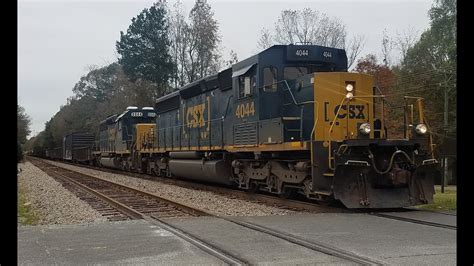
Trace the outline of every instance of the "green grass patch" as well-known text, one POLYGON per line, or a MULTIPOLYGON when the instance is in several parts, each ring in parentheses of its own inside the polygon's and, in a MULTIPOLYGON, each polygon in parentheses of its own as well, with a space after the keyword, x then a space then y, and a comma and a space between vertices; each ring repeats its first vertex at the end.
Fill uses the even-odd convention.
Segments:
POLYGON ((441 193, 441 187, 439 186, 435 186, 435 190, 434 201, 432 204, 420 205, 415 207, 417 208, 426 210, 439 211, 451 210, 455 210, 457 209, 456 200, 456 186, 446 187, 444 193, 441 193))
POLYGON ((20 189, 19 188, 18 195, 18 204, 17 208, 18 214, 18 222, 23 225, 36 225, 38 221, 38 219, 33 212, 28 202, 26 202, 25 196, 22 190, 20 189))

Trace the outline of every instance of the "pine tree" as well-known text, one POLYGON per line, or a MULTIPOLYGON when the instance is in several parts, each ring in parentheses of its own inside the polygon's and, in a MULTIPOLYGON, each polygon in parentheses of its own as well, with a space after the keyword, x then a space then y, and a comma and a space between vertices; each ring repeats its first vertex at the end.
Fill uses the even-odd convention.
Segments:
POLYGON ((126 35, 121 31, 120 41, 115 42, 117 51, 121 56, 118 61, 123 67, 124 72, 129 78, 133 82, 139 79, 143 79, 155 82, 158 88, 157 96, 161 95, 166 89, 167 83, 174 67, 169 52, 170 42, 168 36, 168 29, 169 27, 166 14, 166 10, 164 2, 158 2, 148 9, 144 9, 138 16, 132 19, 132 22, 128 29, 126 35))

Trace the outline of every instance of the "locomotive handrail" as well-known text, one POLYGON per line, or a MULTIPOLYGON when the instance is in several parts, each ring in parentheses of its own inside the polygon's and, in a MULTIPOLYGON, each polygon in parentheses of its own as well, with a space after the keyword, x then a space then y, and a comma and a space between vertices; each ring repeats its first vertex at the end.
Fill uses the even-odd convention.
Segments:
MULTIPOLYGON (((423 107, 423 103, 424 99, 423 97, 411 96, 404 96, 405 106, 406 109, 408 106, 408 99, 415 99, 418 104, 419 118, 419 123, 425 124, 428 130, 429 136, 429 144, 432 158, 434 159, 434 150, 433 145, 434 147, 433 141, 432 132, 428 122, 424 114, 423 107)), ((408 130, 405 122, 404 128, 405 126, 405 137, 409 137, 407 134, 408 130)), ((414 122, 413 115, 412 113, 412 123, 414 122)), ((406 117, 406 113, 405 111, 405 115, 406 117)))
MULTIPOLYGON (((224 135, 223 124, 227 116, 231 98, 233 98, 233 94, 228 97, 226 108, 224 114, 219 118, 209 119, 204 121, 204 123, 209 123, 209 146, 211 149, 212 143, 212 130, 211 132, 212 126, 212 122, 220 121, 221 123, 221 139, 222 137, 221 143, 222 148, 224 146, 223 133, 224 135)), ((187 123, 185 124, 178 125, 162 128, 157 128, 157 135, 159 135, 159 131, 160 132, 164 132, 165 136, 164 140, 165 146, 166 148, 166 131, 170 129, 172 130, 171 139, 172 143, 171 143, 173 148, 174 137, 173 139, 175 130, 173 129, 179 128, 180 138, 180 147, 182 146, 181 143, 182 134, 186 127, 190 128, 190 125, 193 125, 193 123, 187 123)), ((198 146, 200 146, 200 142, 201 138, 200 134, 201 132, 201 127, 198 127, 198 142, 199 140, 198 146)), ((188 137, 188 149, 190 146, 190 137, 188 137)), ((159 136, 157 138, 157 144, 159 147, 159 136)))
POLYGON ((314 135, 315 131, 319 116, 319 103, 316 101, 315 100, 316 116, 315 121, 311 132, 310 141, 310 152, 311 160, 310 165, 311 163, 311 169, 312 175, 314 174, 313 171, 313 162, 314 158, 313 153, 313 143, 315 138, 314 135))
MULTIPOLYGON (((350 101, 355 98, 382 98, 381 123, 381 128, 384 128, 384 101, 385 95, 363 95, 361 96, 352 96, 348 98, 348 97, 344 96, 335 115, 330 127, 326 141, 328 142, 328 165, 331 170, 335 170, 335 168, 332 164, 332 159, 331 136, 332 131, 336 121, 338 118, 339 113, 342 108, 344 102, 346 101, 350 101)), ((385 137, 385 134, 382 136, 385 137)))
POLYGON ((289 85, 288 84, 287 80, 284 80, 274 83, 275 84, 282 82, 285 83, 286 87, 290 94, 294 104, 298 106, 301 105, 315 103, 315 101, 307 101, 298 103, 295 98, 293 94, 289 85))
POLYGON ((332 166, 332 162, 331 158, 332 158, 331 140, 330 135, 331 137, 332 130, 336 120, 338 117, 339 113, 342 108, 343 103, 347 100, 349 99, 345 97, 344 97, 340 104, 338 109, 333 120, 329 129, 328 136, 328 165, 331 170, 332 170, 336 169, 332 166))

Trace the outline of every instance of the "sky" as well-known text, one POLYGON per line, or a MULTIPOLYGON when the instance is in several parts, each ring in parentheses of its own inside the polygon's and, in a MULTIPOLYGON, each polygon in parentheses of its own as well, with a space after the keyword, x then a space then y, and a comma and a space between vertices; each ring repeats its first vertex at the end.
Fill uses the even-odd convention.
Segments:
MULTIPOLYGON (((90 66, 105 66, 117 60, 118 56, 114 45, 120 36, 120 31, 126 32, 132 18, 138 15, 142 10, 151 6, 154 1, 136 0, 87 0, 83 1, 73 0, 18 0, 18 89, 18 104, 24 107, 31 120, 31 137, 42 131, 45 123, 59 111, 61 105, 66 105, 68 97, 73 96, 72 89, 82 76, 86 75, 90 66)), ((218 22, 223 47, 222 56, 227 60, 230 50, 236 51, 239 61, 259 52, 257 41, 262 28, 272 29, 281 11, 286 9, 301 10, 306 7, 325 13, 330 17, 338 17, 345 25, 349 36, 360 34, 365 37, 365 44, 360 56, 371 53, 380 56, 383 32, 385 29, 389 37, 394 37, 399 33, 410 31, 420 34, 429 27, 428 9, 433 5, 433 0, 351 0, 278 1, 262 0, 253 1, 247 0, 240 1, 230 0, 208 0, 214 12, 214 17, 218 22)), ((194 4, 194 0, 183 0, 185 11, 187 14, 194 4)), ((176 1, 168 0, 170 7, 176 1)), ((397 55, 395 50, 393 56, 396 61, 397 55)))

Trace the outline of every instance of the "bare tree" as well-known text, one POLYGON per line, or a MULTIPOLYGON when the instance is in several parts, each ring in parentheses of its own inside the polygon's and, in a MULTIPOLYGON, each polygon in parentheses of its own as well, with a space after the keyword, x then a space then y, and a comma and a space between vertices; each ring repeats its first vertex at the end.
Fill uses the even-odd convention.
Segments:
POLYGON ((190 20, 191 33, 194 35, 194 39, 196 46, 196 70, 197 78, 201 78, 209 75, 211 70, 217 62, 215 60, 218 53, 218 46, 220 42, 220 37, 218 31, 218 25, 217 20, 213 18, 214 13, 206 0, 196 0, 195 4, 191 11, 189 16, 190 20))
POLYGON ((170 53, 176 69, 174 69, 171 81, 172 83, 172 87, 177 88, 184 85, 184 71, 183 64, 185 56, 185 51, 188 44, 187 39, 184 38, 184 33, 187 27, 187 24, 185 20, 185 16, 183 12, 183 6, 182 2, 178 0, 173 6, 173 10, 169 11, 170 17, 170 38, 171 44, 170 53))
POLYGON ((238 62, 238 60, 237 53, 232 50, 230 52, 229 58, 230 56, 229 60, 226 61, 226 67, 230 67, 234 64, 238 62))
POLYGON ((219 70, 223 63, 221 59, 219 46, 221 42, 219 34, 219 29, 217 21, 213 17, 214 14, 206 0, 196 0, 194 7, 191 10, 187 20, 183 13, 182 3, 178 1, 171 12, 170 25, 171 23, 170 32, 171 36, 170 38, 172 43, 171 54, 176 64, 173 79, 173 86, 177 88, 185 84, 206 76, 219 70))
POLYGON ((408 50, 413 47, 416 42, 417 42, 419 35, 418 31, 415 31, 412 27, 402 31, 402 33, 397 32, 397 36, 394 42, 394 45, 400 53, 401 59, 400 57, 400 62, 402 62, 405 60, 408 50))
POLYGON ((354 35, 348 45, 345 49, 347 51, 348 63, 348 69, 350 69, 352 65, 353 65, 357 58, 360 54, 365 44, 365 36, 361 35, 354 35))
POLYGON ((334 17, 329 17, 324 13, 308 8, 301 10, 283 10, 275 24, 274 32, 273 36, 270 31, 264 28, 261 30, 261 34, 257 44, 260 49, 265 49, 274 44, 310 43, 323 46, 346 49, 348 56, 349 67, 353 64, 363 48, 366 39, 360 35, 355 36, 347 43, 347 32, 345 24, 339 19, 334 17))
POLYGON ((258 48, 259 48, 262 50, 264 50, 268 48, 273 45, 273 38, 269 29, 264 28, 263 27, 260 33, 260 37, 257 44, 258 48))
POLYGON ((382 43, 382 53, 384 65, 387 67, 391 65, 391 60, 390 55, 393 49, 394 43, 390 38, 387 34, 387 30, 385 28, 383 32, 382 43))

